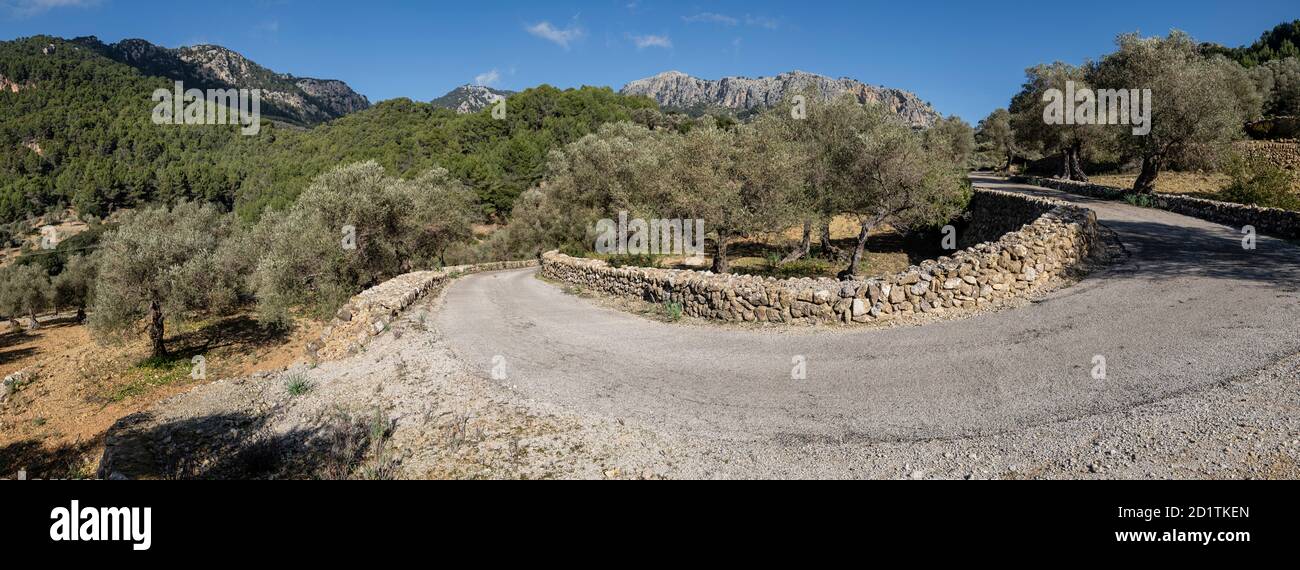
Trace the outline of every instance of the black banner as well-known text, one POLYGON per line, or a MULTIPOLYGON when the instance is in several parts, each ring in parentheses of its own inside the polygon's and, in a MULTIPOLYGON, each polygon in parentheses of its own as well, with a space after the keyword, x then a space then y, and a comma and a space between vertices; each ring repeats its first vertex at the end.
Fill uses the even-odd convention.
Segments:
MULTIPOLYGON (((1090 557, 1152 557, 1157 560, 1244 560, 1242 556, 1289 552, 1297 532, 1295 484, 1262 482, 872 482, 758 487, 753 484, 715 484, 710 488, 680 483, 604 486, 497 484, 414 482, 132 482, 8 481, 0 484, 4 518, 0 527, 9 553, 133 562, 173 560, 172 556, 205 552, 204 561, 236 559, 261 550, 312 559, 377 552, 419 554, 437 544, 498 537, 520 555, 523 544, 545 544, 548 549, 575 541, 605 544, 647 541, 668 549, 741 535, 770 549, 814 544, 830 550, 859 548, 944 558, 1047 549, 1090 557)), ((575 559, 591 553, 586 547, 573 546, 575 559)))

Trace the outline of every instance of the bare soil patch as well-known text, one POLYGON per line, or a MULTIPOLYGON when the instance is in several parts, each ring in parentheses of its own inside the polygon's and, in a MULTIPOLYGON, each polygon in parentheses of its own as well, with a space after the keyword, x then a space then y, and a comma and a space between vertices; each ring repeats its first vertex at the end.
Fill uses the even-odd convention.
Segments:
POLYGON ((101 345, 70 314, 44 318, 38 331, 14 330, 9 323, 0 324, 0 377, 24 370, 35 374, 35 379, 10 396, 0 408, 0 472, 12 477, 17 470, 26 470, 30 476, 79 478, 92 476, 102 451, 104 432, 120 418, 147 408, 157 401, 211 381, 250 374, 258 370, 280 370, 301 359, 306 343, 318 337, 321 325, 305 320, 290 334, 273 334, 264 330, 246 314, 198 323, 172 334, 168 340, 173 355, 164 361, 148 361, 148 344, 143 340, 117 345, 101 345), (206 360, 206 379, 191 379, 193 357, 201 354, 206 360))

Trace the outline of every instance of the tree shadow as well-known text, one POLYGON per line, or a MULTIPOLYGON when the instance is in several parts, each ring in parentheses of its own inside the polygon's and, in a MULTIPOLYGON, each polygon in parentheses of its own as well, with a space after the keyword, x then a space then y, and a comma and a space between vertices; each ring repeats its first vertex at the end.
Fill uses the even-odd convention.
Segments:
POLYGON ((1179 277, 1197 277, 1266 283, 1294 290, 1300 285, 1300 247, 1289 241, 1269 238, 1257 240, 1254 250, 1244 249, 1241 235, 1228 228, 1192 228, 1152 222, 1109 220, 1104 225, 1117 233, 1131 255, 1136 270, 1126 276, 1155 280, 1179 277))
POLYGON ((377 437, 382 441, 392 432, 387 422, 379 429, 370 421, 340 413, 326 417, 319 425, 279 432, 269 428, 269 416, 243 413, 223 413, 157 423, 150 412, 140 412, 119 420, 110 430, 98 473, 99 478, 162 479, 344 479, 354 477, 363 467, 377 437))
POLYGON ((65 444, 49 450, 40 440, 28 439, 13 443, 0 448, 0 478, 16 478, 19 471, 26 471, 26 479, 76 479, 87 478, 93 475, 85 470, 90 454, 103 442, 102 437, 75 444, 65 444))
POLYGON ((220 349, 228 349, 232 352, 244 353, 281 344, 288 341, 294 329, 265 327, 255 319, 246 315, 240 315, 223 319, 193 331, 186 332, 171 336, 167 340, 169 354, 163 361, 168 362, 187 361, 195 356, 208 354, 220 349))

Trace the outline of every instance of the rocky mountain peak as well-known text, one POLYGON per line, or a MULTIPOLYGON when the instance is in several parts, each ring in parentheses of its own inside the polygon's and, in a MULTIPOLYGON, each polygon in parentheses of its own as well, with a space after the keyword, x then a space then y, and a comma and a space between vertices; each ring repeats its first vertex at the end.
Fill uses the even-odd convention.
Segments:
POLYGON ((700 79, 678 71, 670 71, 628 83, 620 92, 626 95, 642 95, 653 99, 665 108, 697 114, 718 110, 747 113, 778 105, 789 94, 812 88, 826 101, 849 93, 861 103, 871 102, 884 105, 899 115, 902 120, 915 127, 930 127, 940 116, 930 105, 910 92, 892 88, 872 86, 850 78, 836 79, 813 73, 797 70, 770 77, 756 77, 733 76, 715 80, 700 79))
POLYGON ((205 44, 175 48, 166 48, 141 39, 127 39, 111 45, 104 44, 92 36, 73 40, 110 58, 133 67, 145 75, 165 77, 200 89, 262 89, 263 115, 302 125, 319 124, 370 107, 369 101, 342 81, 295 77, 289 74, 275 72, 261 66, 239 53, 222 46, 205 44))
POLYGON ((456 88, 441 97, 434 99, 431 103, 436 106, 454 110, 460 114, 476 113, 516 93, 512 91, 501 90, 481 85, 466 84, 456 88))

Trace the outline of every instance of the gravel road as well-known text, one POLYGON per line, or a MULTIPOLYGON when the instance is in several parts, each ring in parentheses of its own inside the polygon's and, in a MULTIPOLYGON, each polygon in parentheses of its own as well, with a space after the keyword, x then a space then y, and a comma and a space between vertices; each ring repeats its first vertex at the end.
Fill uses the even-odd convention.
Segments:
POLYGON ((1115 232, 1130 257, 1031 305, 960 320, 888 329, 817 328, 754 330, 660 323, 599 306, 535 278, 533 269, 468 276, 449 287, 435 323, 455 355, 484 378, 505 371, 499 383, 530 400, 553 404, 582 416, 627 422, 692 448, 677 474, 695 476, 1088 476, 1294 476, 1296 460, 1296 368, 1292 358, 1300 352, 1300 246, 1261 236, 1256 251, 1243 250, 1240 230, 1166 212, 1088 198, 981 177, 979 186, 1055 197, 1094 209, 1100 222, 1115 232), (1236 443, 1253 453, 1268 449, 1272 460, 1229 459, 1210 465, 1209 453, 1231 455, 1236 443), (791 380, 792 358, 806 360, 807 379, 791 380), (1091 376, 1098 355, 1107 361, 1104 381, 1091 376), (1232 411, 1255 398, 1259 405, 1232 411), (1202 432, 1221 423, 1226 431, 1202 432))

